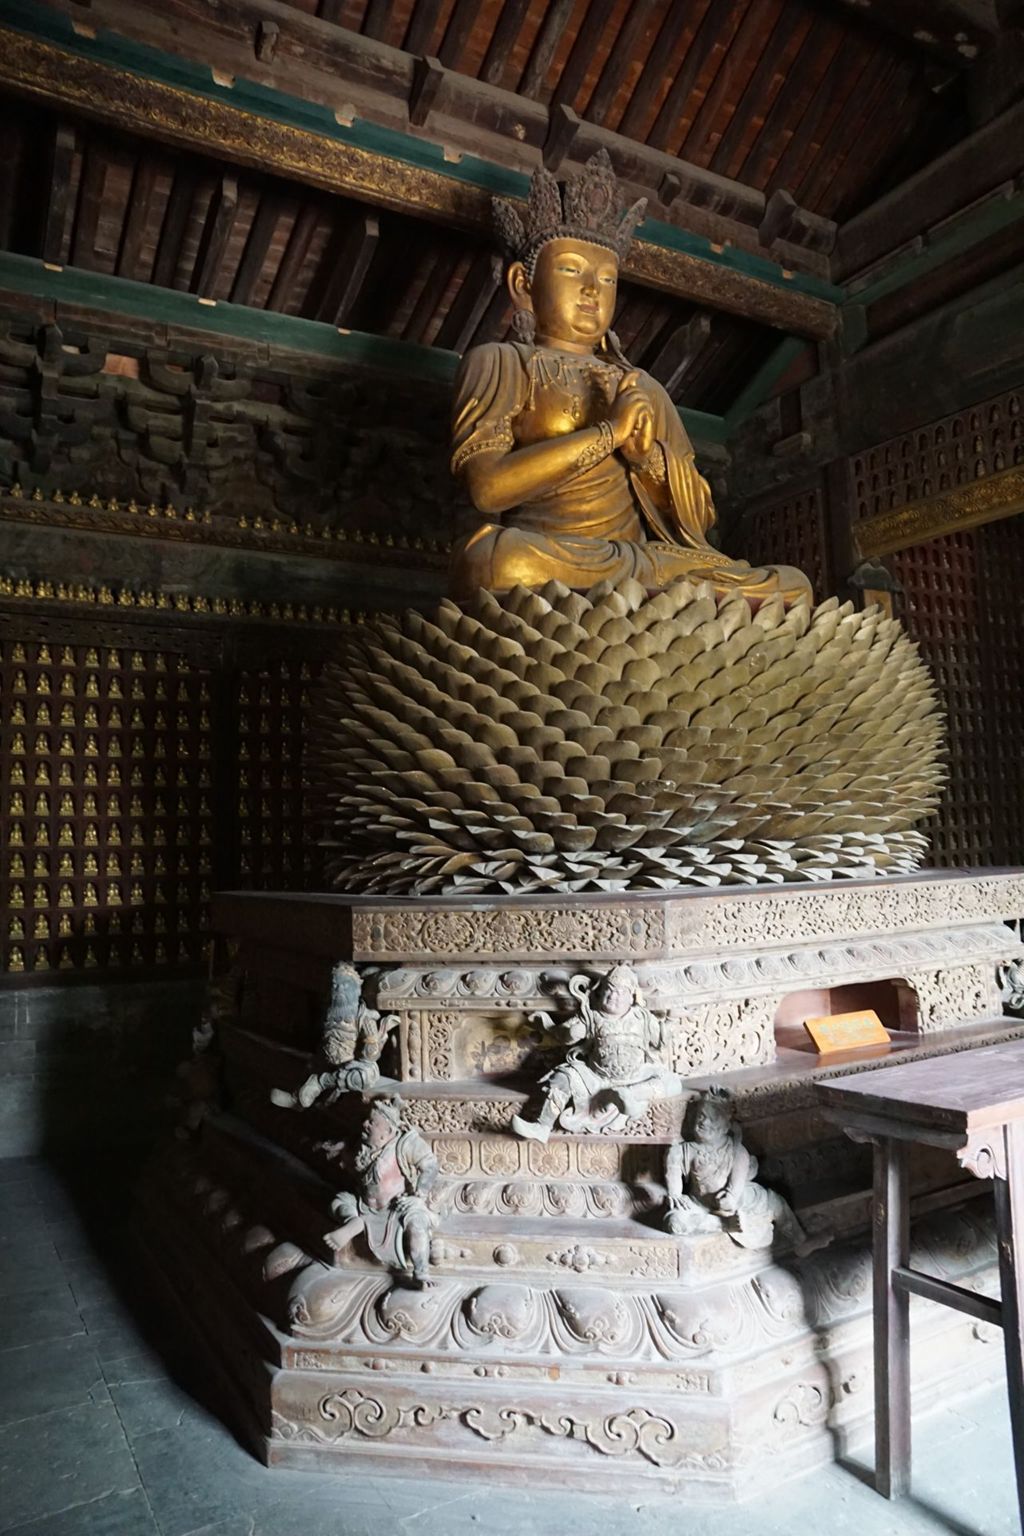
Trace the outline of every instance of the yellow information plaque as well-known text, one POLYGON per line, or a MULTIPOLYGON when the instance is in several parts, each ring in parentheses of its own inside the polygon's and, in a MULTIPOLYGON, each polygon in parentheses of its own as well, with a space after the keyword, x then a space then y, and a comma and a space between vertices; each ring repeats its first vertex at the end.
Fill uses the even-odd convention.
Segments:
POLYGON ((865 1010, 805 1020, 805 1026, 820 1054, 838 1051, 845 1051, 871 1045, 889 1044, 890 1035, 873 1010, 865 1010))

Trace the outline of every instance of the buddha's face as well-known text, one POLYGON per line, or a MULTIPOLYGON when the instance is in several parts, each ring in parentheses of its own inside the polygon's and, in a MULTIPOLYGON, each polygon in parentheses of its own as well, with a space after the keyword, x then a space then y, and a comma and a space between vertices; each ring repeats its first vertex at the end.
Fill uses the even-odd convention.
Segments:
POLYGON ((515 303, 533 311, 538 339, 558 345, 589 349, 601 341, 611 324, 616 304, 618 261, 614 252, 596 244, 570 238, 559 238, 546 243, 538 253, 532 280, 527 277, 521 263, 514 264, 509 273, 509 284, 515 303))

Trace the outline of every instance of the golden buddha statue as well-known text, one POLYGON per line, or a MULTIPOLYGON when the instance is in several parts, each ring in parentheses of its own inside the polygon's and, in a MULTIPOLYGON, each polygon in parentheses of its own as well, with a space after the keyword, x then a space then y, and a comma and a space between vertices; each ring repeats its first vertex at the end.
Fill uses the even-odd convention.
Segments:
POLYGON ((779 593, 788 604, 812 596, 808 579, 792 566, 756 568, 718 553, 706 538, 716 518, 709 487, 695 467, 693 450, 677 411, 662 385, 627 362, 611 329, 620 263, 646 205, 642 200, 623 212, 608 155, 600 150, 564 189, 543 168, 534 173, 525 219, 510 203, 494 199, 495 222, 510 262, 507 279, 515 307, 515 342, 483 344, 464 354, 456 382, 451 466, 485 521, 457 544, 453 554, 452 585, 455 596, 541 585, 553 578, 581 590, 602 581, 633 577, 650 589, 662 588, 679 576, 712 583, 719 593, 742 591, 755 603, 779 593))

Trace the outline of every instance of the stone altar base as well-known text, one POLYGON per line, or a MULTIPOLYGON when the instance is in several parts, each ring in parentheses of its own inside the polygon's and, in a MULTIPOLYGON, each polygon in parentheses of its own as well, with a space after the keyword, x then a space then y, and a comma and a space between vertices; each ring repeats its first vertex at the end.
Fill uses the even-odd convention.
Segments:
MULTIPOLYGON (((829 1011, 829 1002, 878 1007, 896 1033, 889 1058, 968 1048, 1024 1030, 1001 1016, 997 968, 1019 952, 1006 920, 1024 911, 1024 875, 1011 871, 838 884, 598 897, 435 900, 227 895, 216 902, 215 925, 232 942, 232 1011, 220 1013, 216 1042, 185 1075, 194 1087, 177 1144, 149 1171, 141 1213, 144 1239, 239 1427, 265 1460, 302 1467, 474 1471, 518 1483, 548 1477, 566 1487, 622 1486, 623 1473, 709 1499, 743 1497, 832 1457, 871 1418, 870 1151, 840 1138, 811 1105, 820 1060, 774 1024, 829 1011), (667 1020, 661 1060, 694 1087, 712 1077, 733 1089, 745 1144, 760 1160, 759 1180, 787 1196, 819 1250, 742 1249, 723 1231, 674 1238, 662 1229, 665 1147, 678 1133, 685 1099, 661 1099, 615 1133, 553 1134, 546 1143, 516 1138, 507 1126, 552 1060, 560 999, 573 972, 597 975, 624 959, 637 969, 648 1004, 667 1020), (381 1265, 358 1235, 337 1254, 323 1240, 338 1223, 329 1203, 353 1181, 344 1161, 358 1142, 369 1096, 399 1092, 404 1126, 417 1129, 438 1161, 429 1285, 421 1291, 381 1265), (320 1035, 333 965, 354 961, 379 1010, 399 1015, 377 1086, 298 1110, 275 1107, 269 1093, 301 1084, 320 1035), (218 1051, 223 1084, 211 1094, 211 1050, 218 1051)), ((974 1288, 993 1290, 997 1260, 984 1199, 945 1154, 921 1153, 914 1164, 916 1265, 974 1288)), ((915 1302, 915 1408, 950 1398, 1003 1366, 985 1325, 915 1302)), ((832 1074, 880 1064, 875 1054, 827 1067, 832 1074)))

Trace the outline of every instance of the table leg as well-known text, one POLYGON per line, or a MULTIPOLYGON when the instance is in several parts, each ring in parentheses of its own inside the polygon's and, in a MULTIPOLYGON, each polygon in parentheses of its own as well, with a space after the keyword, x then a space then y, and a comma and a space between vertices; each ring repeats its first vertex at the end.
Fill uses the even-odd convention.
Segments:
POLYGON ((1022 1523, 1024 1525, 1024 1357, 1022 1353, 1021 1321, 1024 1314, 1024 1254, 1017 1245, 1024 1241, 1024 1124, 1014 1122, 1004 1127, 1006 1160, 1006 1178, 996 1176, 993 1181, 997 1217, 1003 1334, 1018 1497, 1022 1523))
POLYGON ((907 1196, 907 1144, 884 1136, 875 1140, 873 1208, 874 1235, 873 1276, 875 1405, 875 1488, 887 1498, 898 1498, 908 1490, 910 1478, 911 1434, 909 1358, 909 1296, 893 1289, 892 1270, 909 1262, 909 1214, 907 1196))

